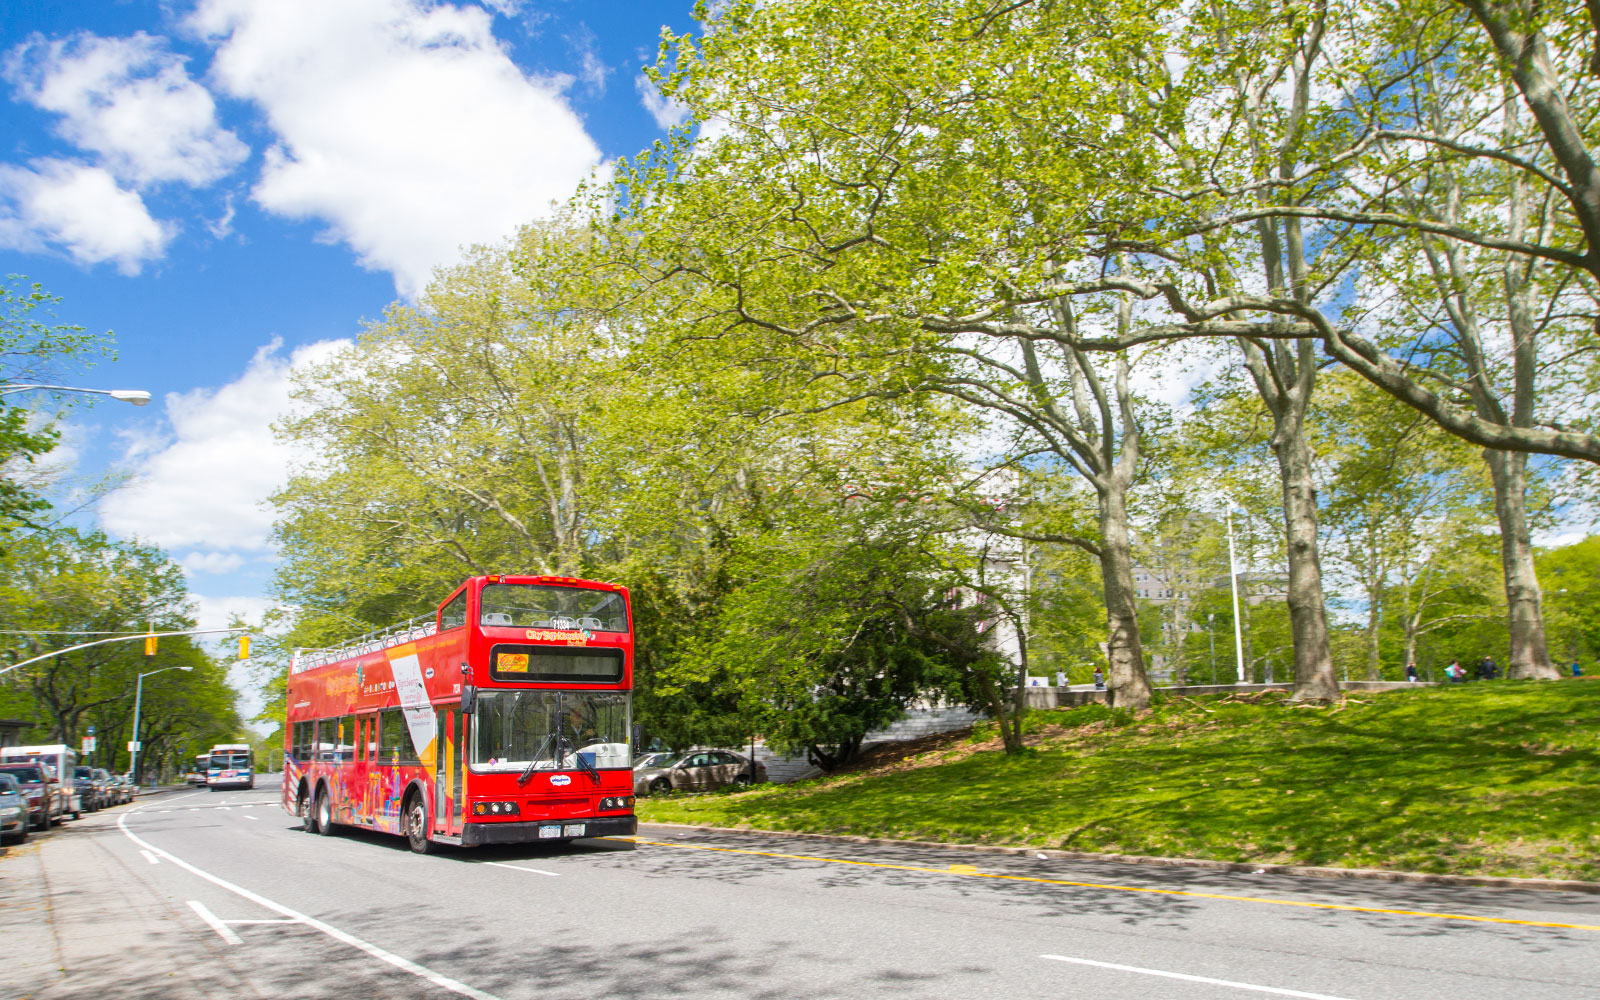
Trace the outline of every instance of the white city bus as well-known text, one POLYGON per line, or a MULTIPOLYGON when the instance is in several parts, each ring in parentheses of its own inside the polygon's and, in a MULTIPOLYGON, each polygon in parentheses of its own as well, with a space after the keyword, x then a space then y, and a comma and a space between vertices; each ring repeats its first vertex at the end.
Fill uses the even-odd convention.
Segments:
POLYGON ((226 787, 254 788, 254 760, 252 748, 247 744, 219 744, 213 746, 209 754, 206 783, 213 791, 226 787))

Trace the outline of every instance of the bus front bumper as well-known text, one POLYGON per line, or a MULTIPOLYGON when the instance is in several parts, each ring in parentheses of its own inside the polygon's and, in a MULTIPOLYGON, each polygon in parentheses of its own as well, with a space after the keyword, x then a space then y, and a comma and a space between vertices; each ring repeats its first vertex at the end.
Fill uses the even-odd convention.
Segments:
POLYGON ((460 843, 464 846, 540 842, 552 842, 570 839, 634 835, 637 830, 637 818, 631 815, 599 818, 572 819, 556 822, 552 821, 481 823, 464 823, 460 843))

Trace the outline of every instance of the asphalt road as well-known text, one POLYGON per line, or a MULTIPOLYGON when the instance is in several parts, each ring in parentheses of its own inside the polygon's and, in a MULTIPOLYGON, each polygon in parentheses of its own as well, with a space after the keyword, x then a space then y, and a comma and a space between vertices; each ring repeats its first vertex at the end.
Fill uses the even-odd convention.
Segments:
POLYGON ((604 841, 412 855, 398 838, 353 832, 326 838, 303 833, 267 790, 171 793, 91 816, 0 858, 0 996, 39 998, 327 997, 640 998, 1102 997, 1203 999, 1260 996, 1477 1000, 1600 998, 1600 895, 1444 887, 1149 868, 946 851, 645 829, 637 842, 604 841))

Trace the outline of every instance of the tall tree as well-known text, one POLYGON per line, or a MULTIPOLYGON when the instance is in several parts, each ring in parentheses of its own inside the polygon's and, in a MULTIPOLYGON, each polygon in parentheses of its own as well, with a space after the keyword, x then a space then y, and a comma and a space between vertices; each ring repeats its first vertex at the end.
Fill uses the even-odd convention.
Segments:
POLYGON ((1013 18, 990 18, 986 5, 959 0, 908 7, 876 0, 848 3, 730 4, 716 10, 702 36, 671 39, 658 82, 705 121, 718 121, 717 137, 680 154, 682 169, 652 159, 621 173, 643 241, 645 279, 708 288, 705 327, 719 338, 744 340, 752 363, 795 365, 834 385, 839 401, 939 393, 991 414, 1007 432, 1020 427, 1016 462, 1045 454, 1082 475, 1101 500, 1095 533, 1054 540, 1082 546, 1101 560, 1108 618, 1112 697, 1120 704, 1141 708, 1150 698, 1132 593, 1127 498, 1145 441, 1127 355, 1097 361, 1076 345, 1088 330, 1136 337, 1139 323, 1131 302, 1106 285, 1098 296, 1069 301, 1066 276, 1118 270, 1117 253, 1086 262, 1080 220, 1096 200, 1092 182, 1102 168, 1083 136, 1118 145, 1115 113, 1096 100, 1097 84, 1082 73, 1014 73, 1015 66, 1068 67, 1095 54, 1096 37, 1054 5, 1033 5, 1013 18))
POLYGON ((1321 500, 1328 550, 1360 587, 1366 608, 1366 677, 1381 680, 1380 643, 1388 619, 1400 622, 1405 634, 1403 661, 1414 660, 1418 635, 1443 624, 1437 605, 1461 583, 1451 567, 1462 555, 1456 543, 1464 532, 1487 530, 1485 484, 1470 448, 1415 411, 1385 395, 1373 393, 1353 374, 1339 371, 1329 381, 1313 415, 1315 442, 1324 470, 1321 500))

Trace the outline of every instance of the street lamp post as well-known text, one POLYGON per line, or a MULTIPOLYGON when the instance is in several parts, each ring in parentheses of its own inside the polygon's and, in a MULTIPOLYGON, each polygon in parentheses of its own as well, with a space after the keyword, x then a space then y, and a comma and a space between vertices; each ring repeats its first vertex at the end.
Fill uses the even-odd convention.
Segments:
POLYGON ((0 386, 0 396, 26 391, 42 391, 73 392, 106 395, 116 400, 128 402, 136 406, 146 405, 151 400, 151 394, 145 390, 111 390, 43 384, 14 384, 0 386))
POLYGON ((1217 677, 1214 626, 1215 613, 1207 613, 1210 643, 1211 669, 1213 686, 1217 685, 1217 677))
POLYGON ((136 698, 132 734, 133 738, 130 742, 130 771, 131 779, 136 786, 139 782, 139 778, 137 770, 137 757, 141 746, 139 724, 142 695, 142 682, 145 677, 171 670, 192 671, 192 666, 171 666, 140 674, 139 673, 136 684, 136 698))

